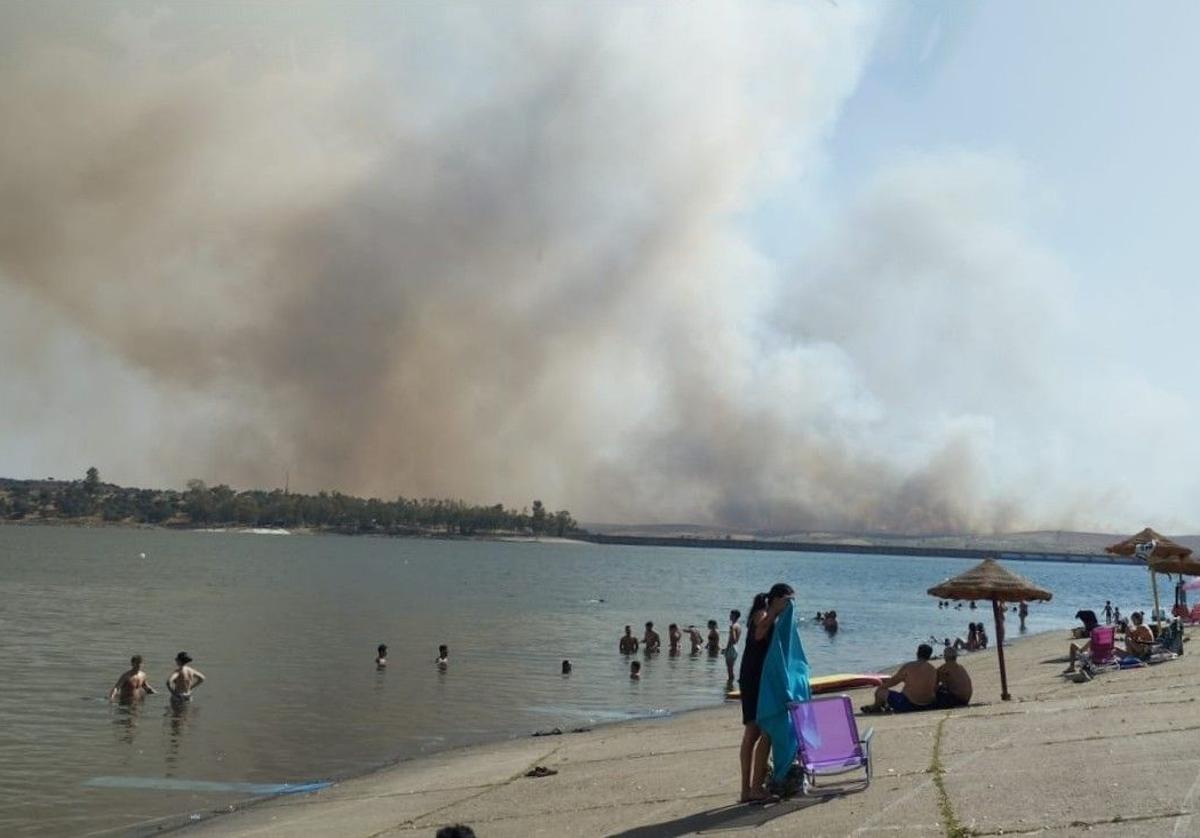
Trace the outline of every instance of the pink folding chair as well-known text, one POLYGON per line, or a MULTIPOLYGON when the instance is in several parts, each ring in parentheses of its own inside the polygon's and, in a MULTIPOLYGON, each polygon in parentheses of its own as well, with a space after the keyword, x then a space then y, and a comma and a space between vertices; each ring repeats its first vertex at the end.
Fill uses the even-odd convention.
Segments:
POLYGON ((1090 659, 1093 666, 1104 666, 1116 663, 1115 651, 1115 626, 1097 626, 1091 630, 1089 651, 1090 659))
POLYGON ((846 694, 816 698, 791 705, 790 710, 791 721, 799 742, 797 762, 803 773, 802 792, 806 795, 815 788, 817 776, 837 775, 861 769, 865 772, 864 788, 868 787, 873 773, 870 755, 870 744, 874 728, 868 729, 864 735, 859 736, 853 705, 846 694))

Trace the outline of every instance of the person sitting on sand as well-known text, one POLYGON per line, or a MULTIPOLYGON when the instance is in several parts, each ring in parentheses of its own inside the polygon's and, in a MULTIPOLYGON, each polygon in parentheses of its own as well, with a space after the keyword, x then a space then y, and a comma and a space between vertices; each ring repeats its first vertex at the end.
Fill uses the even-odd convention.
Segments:
POLYGON ((119 677, 109 694, 109 701, 119 700, 123 704, 141 700, 147 694, 156 694, 148 682, 148 676, 141 670, 143 659, 141 655, 133 655, 130 660, 130 668, 119 677))
POLYGON ((205 676, 198 670, 191 667, 192 657, 185 651, 180 651, 175 658, 177 668, 169 677, 166 683, 172 701, 181 702, 191 701, 192 691, 205 681, 205 676))
POLYGON ((375 663, 378 669, 382 669, 386 668, 387 662, 387 644, 379 644, 377 648, 377 656, 375 660, 375 663))
POLYGON ((704 640, 703 636, 699 630, 695 625, 689 625, 687 629, 690 645, 690 654, 693 656, 698 655, 703 645, 704 640))
POLYGON ((640 680, 640 674, 642 665, 640 661, 635 660, 630 663, 630 672, 629 676, 631 680, 640 680))
POLYGON ((619 648, 620 654, 632 654, 637 652, 639 643, 638 639, 632 635, 630 624, 624 627, 624 635, 620 638, 619 648))
POLYGON ((932 656, 932 647, 923 643, 917 647, 916 660, 903 664, 895 674, 887 679, 875 690, 875 703, 861 707, 863 713, 878 713, 887 710, 900 713, 928 710, 935 707, 936 691, 938 680, 937 671, 929 661, 932 656), (903 691, 897 691, 889 688, 903 683, 903 691))
POLYGON ((681 649, 682 633, 677 624, 673 623, 669 625, 668 633, 669 643, 669 655, 676 656, 680 654, 681 649))
POLYGON ((1074 636, 1078 638, 1086 638, 1090 637, 1091 632, 1099 623, 1094 611, 1090 610, 1080 610, 1075 613, 1075 618, 1081 621, 1083 627, 1076 627, 1073 631, 1074 636))
POLYGON ((1144 618, 1141 612, 1134 612, 1131 616, 1131 622, 1125 635, 1126 653, 1131 656, 1144 660, 1149 658, 1154 641, 1154 635, 1150 628, 1144 624, 1144 618))
POLYGON ((448 668, 448 646, 443 644, 444 645, 439 645, 438 653, 438 657, 435 663, 438 668, 444 670, 448 668))
POLYGON ((979 648, 978 636, 976 630, 975 623, 971 622, 968 629, 967 638, 965 641, 961 638, 957 638, 953 644, 955 648, 971 652, 978 650, 979 648))
POLYGON ((735 609, 730 612, 729 618, 730 622, 724 654, 727 667, 728 683, 732 684, 735 678, 734 667, 738 657, 737 647, 742 634, 742 627, 739 622, 742 613, 735 609))
POLYGON ((710 657, 715 657, 719 655, 720 651, 720 637, 717 620, 708 620, 707 625, 708 631, 707 636, 706 651, 710 657))
POLYGON ((946 709, 968 705, 973 694, 973 686, 969 674, 957 661, 958 651, 952 647, 947 647, 944 651, 944 662, 937 670, 937 684, 935 702, 939 709, 946 709))
POLYGON ((659 652, 661 647, 661 640, 659 634, 654 631, 652 620, 645 623, 645 630, 643 640, 644 651, 647 655, 659 652))
POLYGON ((976 634, 978 641, 978 645, 979 649, 986 649, 988 646, 989 640, 983 623, 981 622, 976 624, 976 634))

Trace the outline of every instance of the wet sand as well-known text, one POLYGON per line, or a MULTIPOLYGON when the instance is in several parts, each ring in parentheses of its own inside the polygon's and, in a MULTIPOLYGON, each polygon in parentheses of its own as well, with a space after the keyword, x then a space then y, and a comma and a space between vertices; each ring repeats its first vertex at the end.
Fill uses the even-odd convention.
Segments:
MULTIPOLYGON (((1019 640, 1006 649, 1012 702, 1001 702, 996 656, 993 650, 962 657, 973 677, 978 705, 951 711, 859 718, 860 728, 874 726, 875 779, 867 790, 760 806, 736 806, 740 716, 736 703, 662 720, 623 723, 579 734, 533 738, 465 749, 411 761, 306 797, 276 799, 190 827, 188 835, 318 836, 432 835, 441 825, 467 823, 481 836, 573 835, 672 836, 711 832, 808 835, 991 835, 1038 832, 1054 835, 1200 835, 1200 737, 1200 656, 1193 655, 1150 668, 1102 674, 1090 683, 1076 684, 1060 677, 1068 641, 1065 630, 1019 640), (539 764, 558 774, 532 779, 525 773, 539 764)), ((856 704, 867 700, 868 691, 851 692, 856 704)))

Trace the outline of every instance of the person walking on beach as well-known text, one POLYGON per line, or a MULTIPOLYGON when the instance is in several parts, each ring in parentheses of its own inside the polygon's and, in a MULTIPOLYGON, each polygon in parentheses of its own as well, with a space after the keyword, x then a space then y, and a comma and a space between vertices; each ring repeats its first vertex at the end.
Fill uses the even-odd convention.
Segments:
POLYGON ((707 638, 706 649, 710 657, 716 657, 720 652, 720 637, 717 620, 709 620, 707 624, 708 629, 707 638))
POLYGON ((191 700, 193 691, 206 680, 204 674, 190 666, 193 660, 191 656, 185 651, 180 651, 175 658, 177 668, 168 678, 166 685, 173 702, 187 702, 191 700))
POLYGON ((645 623, 645 631, 643 641, 644 651, 646 655, 654 654, 659 652, 661 647, 661 640, 659 634, 654 631, 652 620, 645 623))
POLYGON ((621 654, 633 654, 637 652, 639 643, 638 639, 632 635, 630 624, 624 627, 624 635, 620 638, 619 650, 621 654))
POLYGON ((729 619, 730 623, 727 636, 726 646, 724 650, 724 655, 727 667, 728 682, 731 686, 735 679, 734 666, 738 657, 737 646, 740 640, 742 632, 742 627, 739 623, 741 612, 735 609, 730 612, 729 619))
POLYGON ((740 802, 744 803, 771 799, 765 785, 768 759, 771 745, 770 740, 757 724, 757 707, 763 668, 778 616, 794 597, 794 590, 785 583, 776 583, 768 593, 756 595, 750 610, 746 642, 739 675, 739 681, 744 729, 740 750, 741 786, 740 802))
POLYGON ((888 710, 899 713, 927 710, 934 707, 938 680, 937 671, 930 662, 932 646, 922 643, 917 648, 916 660, 903 664, 895 674, 884 681, 876 690, 874 703, 860 708, 863 713, 879 713, 888 710), (900 684, 904 685, 902 691, 889 689, 900 684))
POLYGON ((141 655, 133 655, 130 660, 130 668, 119 677, 109 694, 109 701, 119 700, 120 703, 125 704, 140 700, 147 694, 155 694, 155 690, 149 685, 147 675, 141 670, 143 659, 141 655))

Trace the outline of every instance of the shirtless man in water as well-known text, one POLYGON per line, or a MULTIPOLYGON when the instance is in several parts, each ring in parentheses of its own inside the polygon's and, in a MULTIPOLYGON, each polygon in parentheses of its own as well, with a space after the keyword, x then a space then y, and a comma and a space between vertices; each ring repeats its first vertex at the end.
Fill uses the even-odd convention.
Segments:
POLYGON ((122 703, 128 703, 140 700, 147 694, 155 694, 153 688, 149 685, 147 677, 141 668, 143 660, 142 655, 133 655, 130 661, 130 669, 122 674, 110 692, 109 701, 118 700, 122 703))
POLYGON ((205 676, 198 670, 191 667, 192 658, 186 651, 180 651, 175 658, 177 668, 169 677, 166 684, 172 700, 183 702, 191 700, 193 690, 205 681, 205 676))
POLYGON ((643 645, 645 654, 650 654, 659 653, 661 646, 661 640, 659 634, 655 631, 653 622, 650 621, 645 624, 645 631, 643 639, 643 645))
POLYGON ((937 671, 930 662, 932 655, 932 647, 927 644, 920 644, 917 649, 917 659, 904 664, 876 690, 874 704, 862 706, 861 710, 865 713, 878 713, 887 710, 894 712, 911 712, 925 710, 934 708, 938 680, 937 671), (903 691, 888 689, 903 683, 903 691))
POLYGON ((620 654, 630 654, 638 652, 639 640, 631 634, 631 625, 624 626, 624 635, 620 638, 619 648, 620 654))

